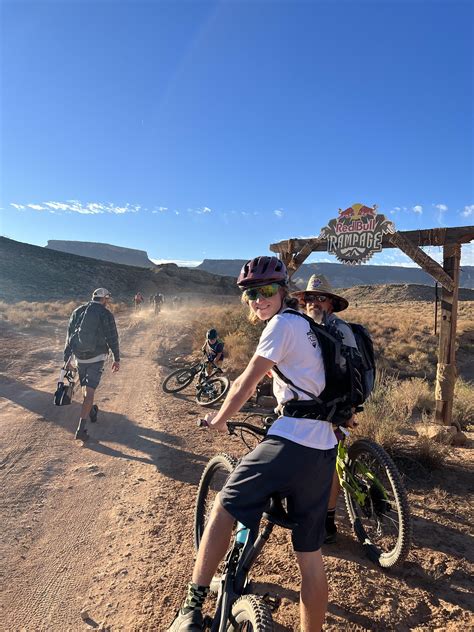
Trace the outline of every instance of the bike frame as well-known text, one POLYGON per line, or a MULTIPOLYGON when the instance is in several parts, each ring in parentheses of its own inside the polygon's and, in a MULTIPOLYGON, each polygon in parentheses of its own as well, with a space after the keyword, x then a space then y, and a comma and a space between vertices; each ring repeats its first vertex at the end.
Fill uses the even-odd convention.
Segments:
MULTIPOLYGON (((345 445, 344 439, 340 439, 338 443, 336 463, 336 470, 341 488, 345 490, 354 498, 358 505, 364 506, 368 497, 368 493, 362 490, 354 475, 350 472, 348 467, 349 461, 348 454, 348 450, 345 445)), ((370 469, 358 461, 356 465, 357 472, 375 484, 379 489, 383 495, 384 499, 388 501, 388 496, 383 485, 370 469)), ((350 435, 346 428, 339 428, 346 437, 350 435)))

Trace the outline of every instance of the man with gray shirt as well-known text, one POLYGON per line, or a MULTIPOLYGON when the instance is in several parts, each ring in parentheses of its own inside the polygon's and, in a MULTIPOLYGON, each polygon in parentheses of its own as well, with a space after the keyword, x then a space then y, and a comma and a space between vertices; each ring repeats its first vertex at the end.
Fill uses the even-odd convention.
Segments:
MULTIPOLYGON (((347 322, 335 315, 335 312, 339 313, 347 308, 349 304, 347 300, 334 292, 325 276, 315 274, 309 279, 306 291, 293 292, 291 296, 297 298, 301 306, 305 308, 306 314, 316 322, 325 326, 334 335, 340 338, 344 345, 357 349, 356 341, 351 328, 347 322)), ((335 524, 335 510, 340 489, 339 477, 335 471, 333 478, 328 507, 326 522, 326 536, 325 543, 330 544, 336 541, 337 528, 335 524)), ((354 417, 346 423, 350 427, 357 426, 354 417)))
POLYGON ((74 357, 77 364, 80 383, 83 388, 83 401, 79 423, 75 435, 78 440, 87 441, 89 437, 86 428, 86 424, 88 417, 92 423, 97 421, 98 406, 94 404, 95 391, 99 384, 109 351, 113 353, 114 361, 111 368, 114 373, 120 369, 119 341, 114 316, 108 308, 111 300, 111 293, 106 288, 98 288, 93 292, 91 301, 78 307, 72 314, 69 321, 64 352, 65 369, 72 368, 74 357))

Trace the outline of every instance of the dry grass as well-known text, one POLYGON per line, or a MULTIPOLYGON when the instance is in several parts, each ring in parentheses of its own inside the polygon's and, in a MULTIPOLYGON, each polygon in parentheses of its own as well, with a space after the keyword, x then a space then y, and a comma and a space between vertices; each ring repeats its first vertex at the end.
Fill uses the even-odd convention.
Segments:
POLYGON ((238 305, 195 307, 192 311, 193 318, 192 325, 194 344, 194 351, 198 352, 204 341, 208 329, 213 328, 217 329, 219 336, 225 343, 226 369, 236 373, 241 372, 245 367, 255 351, 262 329, 262 325, 252 325, 247 318, 248 309, 239 303, 238 305))
POLYGON ((455 386, 455 392, 453 408, 453 421, 457 422, 462 429, 466 430, 474 425, 474 385, 461 379, 458 379, 455 386))
MULTIPOLYGON (((14 327, 19 330, 27 330, 32 328, 49 324, 55 321, 62 321, 67 320, 74 309, 79 306, 80 302, 72 301, 34 302, 23 301, 16 303, 7 303, 0 300, 0 321, 4 325, 14 327)), ((114 313, 118 313, 126 309, 130 309, 123 303, 111 304, 111 309, 114 313)))
POLYGON ((26 329, 43 324, 52 320, 65 320, 78 305, 74 302, 29 302, 23 301, 11 304, 2 301, 0 304, 0 318, 6 325, 12 325, 21 329, 26 329))

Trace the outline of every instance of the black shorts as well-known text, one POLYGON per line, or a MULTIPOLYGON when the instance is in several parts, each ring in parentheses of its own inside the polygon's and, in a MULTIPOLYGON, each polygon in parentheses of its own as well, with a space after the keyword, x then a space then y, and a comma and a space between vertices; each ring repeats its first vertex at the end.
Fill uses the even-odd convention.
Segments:
POLYGON ((234 518, 255 532, 271 496, 277 494, 287 499, 287 507, 290 519, 298 524, 292 531, 293 549, 301 553, 320 550, 325 537, 325 522, 331 486, 334 473, 337 448, 322 450, 307 447, 275 435, 271 435, 263 440, 255 449, 241 460, 220 493, 221 504, 234 518))
POLYGON ((80 384, 82 387, 86 386, 95 389, 98 387, 104 368, 104 361, 100 361, 91 363, 81 363, 79 360, 78 365, 78 372, 80 384))

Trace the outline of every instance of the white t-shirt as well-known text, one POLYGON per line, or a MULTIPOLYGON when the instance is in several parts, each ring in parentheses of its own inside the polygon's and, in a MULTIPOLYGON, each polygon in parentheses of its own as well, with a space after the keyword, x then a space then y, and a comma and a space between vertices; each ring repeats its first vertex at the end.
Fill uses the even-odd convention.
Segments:
MULTIPOLYGON (((296 385, 317 396, 321 393, 325 386, 325 377, 322 357, 319 345, 307 321, 298 315, 287 313, 281 313, 273 317, 265 327, 256 350, 257 355, 273 361, 285 376, 296 385)), ((331 424, 325 421, 281 416, 274 422, 268 434, 281 436, 304 446, 325 450, 333 448, 337 443, 331 424)), ((294 398, 291 388, 274 373, 273 388, 275 397, 280 405, 294 398)), ((298 391, 298 399, 307 401, 312 399, 304 393, 298 391)))

